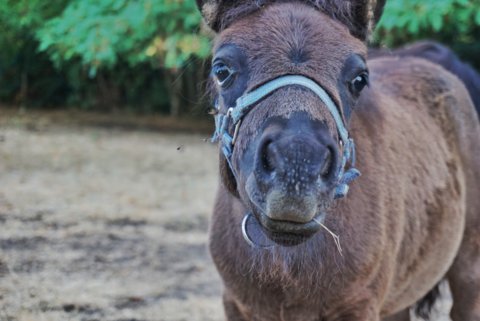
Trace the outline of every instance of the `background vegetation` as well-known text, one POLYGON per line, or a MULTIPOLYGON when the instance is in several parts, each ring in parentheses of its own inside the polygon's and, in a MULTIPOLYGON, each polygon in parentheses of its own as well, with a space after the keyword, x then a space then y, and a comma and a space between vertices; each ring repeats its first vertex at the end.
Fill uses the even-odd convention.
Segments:
MULTIPOLYGON (((193 109, 201 104, 204 80, 208 71, 209 39, 205 32, 201 32, 201 18, 192 0, 0 0, 0 102, 5 105, 48 108, 81 108, 105 111, 120 110, 130 110, 141 113, 157 112, 174 115, 191 114, 193 109)), ((424 38, 435 39, 452 47, 463 58, 480 69, 480 0, 389 0, 375 35, 374 45, 396 46, 424 38)))
POLYGON ((374 42, 378 45, 384 45, 388 47, 396 47, 419 39, 434 39, 452 48, 461 58, 480 70, 480 0, 387 0, 383 16, 377 27, 374 42))

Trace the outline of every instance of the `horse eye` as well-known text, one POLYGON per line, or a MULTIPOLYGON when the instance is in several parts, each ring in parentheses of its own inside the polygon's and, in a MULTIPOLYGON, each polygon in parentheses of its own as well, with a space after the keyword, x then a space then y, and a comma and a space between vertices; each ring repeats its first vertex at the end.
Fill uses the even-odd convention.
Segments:
POLYGON ((363 72, 354 78, 351 82, 351 91, 352 89, 353 93, 358 94, 363 90, 366 85, 367 87, 369 83, 368 74, 367 72, 363 72))
POLYGON ((221 62, 214 64, 213 68, 212 69, 213 73, 216 78, 217 82, 220 86, 225 88, 226 87, 230 85, 232 79, 233 71, 225 64, 221 62))

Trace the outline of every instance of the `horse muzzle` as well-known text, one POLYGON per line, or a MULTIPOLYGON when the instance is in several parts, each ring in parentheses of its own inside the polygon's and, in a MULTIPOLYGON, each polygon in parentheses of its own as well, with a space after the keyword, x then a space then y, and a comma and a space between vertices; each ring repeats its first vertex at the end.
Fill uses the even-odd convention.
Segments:
POLYGON ((287 122, 286 126, 270 126, 265 129, 257 147, 254 164, 254 169, 246 183, 246 191, 253 205, 255 216, 268 235, 274 240, 280 235, 287 235, 308 238, 320 229, 320 224, 323 220, 325 206, 332 201, 335 182, 335 170, 338 165, 338 156, 333 139, 327 130, 319 130, 313 126, 305 126, 306 120, 301 117, 287 122), (299 132, 299 124, 304 128, 299 132))

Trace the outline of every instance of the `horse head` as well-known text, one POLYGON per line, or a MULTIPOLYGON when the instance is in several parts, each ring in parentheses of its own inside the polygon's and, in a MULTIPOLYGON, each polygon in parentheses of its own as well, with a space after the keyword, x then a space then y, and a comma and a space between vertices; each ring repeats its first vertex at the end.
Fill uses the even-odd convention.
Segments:
MULTIPOLYGON (((349 134, 348 125, 356 103, 369 82, 365 42, 373 25, 380 15, 384 2, 366 1, 197 1, 207 23, 217 34, 214 45, 211 78, 215 103, 216 127, 214 139, 221 142, 221 174, 223 185, 234 195, 239 198, 252 215, 245 215, 244 224, 259 226, 259 231, 275 242, 284 245, 298 244, 319 230, 330 206, 335 199, 345 196, 348 191, 348 184, 360 174, 354 167, 355 158, 354 139, 349 134)), ((253 243, 246 229, 243 225, 245 239, 253 243)))

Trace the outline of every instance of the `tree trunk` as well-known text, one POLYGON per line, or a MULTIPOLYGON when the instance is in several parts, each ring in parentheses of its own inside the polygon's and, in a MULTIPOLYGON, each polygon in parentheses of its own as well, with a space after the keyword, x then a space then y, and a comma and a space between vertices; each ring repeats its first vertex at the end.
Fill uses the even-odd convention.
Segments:
POLYGON ((177 70, 171 70, 166 73, 168 76, 166 77, 168 81, 170 98, 170 116, 177 117, 180 115, 181 109, 181 97, 180 97, 182 86, 182 80, 180 74, 177 70))
POLYGON ((187 104, 188 102, 187 110, 190 114, 194 107, 198 106, 198 93, 196 84, 197 82, 195 70, 196 70, 196 65, 195 61, 192 61, 185 71, 184 74, 185 96, 187 104))
POLYGON ((97 77, 98 90, 97 95, 97 105, 100 110, 111 111, 116 111, 118 108, 121 100, 120 95, 119 88, 102 72, 98 72, 97 77))
POLYGON ((19 95, 18 93, 17 99, 19 106, 22 108, 26 106, 28 97, 28 75, 26 71, 23 71, 21 74, 21 81, 19 95))

